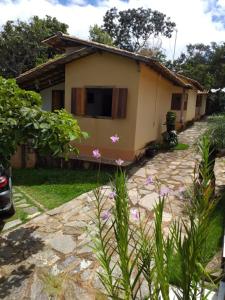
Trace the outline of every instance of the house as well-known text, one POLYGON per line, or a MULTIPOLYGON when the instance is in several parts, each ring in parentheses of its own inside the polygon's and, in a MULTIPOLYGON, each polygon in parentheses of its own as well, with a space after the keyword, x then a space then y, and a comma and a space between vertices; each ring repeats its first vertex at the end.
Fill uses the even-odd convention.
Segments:
POLYGON ((111 161, 119 157, 126 161, 132 161, 143 152, 147 143, 151 141, 159 140, 163 131, 165 131, 165 121, 166 113, 171 110, 176 111, 178 124, 201 117, 205 112, 206 93, 201 85, 192 79, 176 74, 168 69, 155 59, 109 46, 76 38, 59 32, 42 42, 65 52, 64 54, 22 74, 16 79, 21 88, 39 91, 43 99, 43 109, 52 110, 63 108, 72 113, 78 121, 81 128, 90 134, 90 138, 77 145, 80 151, 80 158, 90 159, 93 148, 99 148, 104 159, 111 161), (119 134, 120 142, 112 145, 110 138, 114 134, 119 134))
MULTIPOLYGON (((186 123, 190 121, 197 120, 204 116, 206 109, 206 105, 207 95, 208 93, 200 83, 190 78, 180 74, 177 75, 184 81, 192 85, 192 89, 187 90, 187 94, 185 102, 185 108, 183 116, 184 123, 186 123)), ((178 120, 181 119, 179 111, 176 111, 178 120)))

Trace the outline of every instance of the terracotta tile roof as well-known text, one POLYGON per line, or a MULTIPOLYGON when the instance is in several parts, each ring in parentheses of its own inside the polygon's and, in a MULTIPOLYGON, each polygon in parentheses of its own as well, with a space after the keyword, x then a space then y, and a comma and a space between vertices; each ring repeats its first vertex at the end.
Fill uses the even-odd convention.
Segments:
POLYGON ((187 82, 191 84, 193 87, 194 88, 200 91, 205 91, 204 87, 197 81, 189 77, 182 74, 177 73, 177 76, 182 79, 182 80, 187 82))
POLYGON ((34 80, 37 80, 38 78, 44 82, 44 77, 49 78, 51 72, 55 72, 56 79, 57 78, 57 69, 64 67, 66 63, 94 53, 98 51, 103 51, 111 53, 132 59, 138 62, 144 63, 161 75, 175 84, 184 88, 193 88, 193 84, 189 78, 188 82, 184 77, 173 72, 166 67, 157 60, 149 57, 134 53, 114 47, 106 45, 91 41, 88 41, 71 36, 59 32, 42 42, 56 48, 63 49, 77 47, 80 49, 71 50, 71 53, 66 53, 59 57, 51 60, 32 69, 22 74, 16 78, 18 83, 23 87, 32 87, 34 84, 34 80))

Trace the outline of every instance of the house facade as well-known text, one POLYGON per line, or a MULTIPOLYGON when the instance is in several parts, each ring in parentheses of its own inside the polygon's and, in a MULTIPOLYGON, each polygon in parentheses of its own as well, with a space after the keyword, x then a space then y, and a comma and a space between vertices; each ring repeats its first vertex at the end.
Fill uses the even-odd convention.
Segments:
POLYGON ((147 143, 160 139, 162 134, 165 130, 166 113, 171 110, 176 112, 178 124, 201 117, 205 112, 205 104, 206 94, 201 86, 190 79, 175 74, 157 61, 153 59, 97 43, 82 40, 59 33, 43 42, 54 47, 65 50, 65 54, 61 57, 46 63, 21 75, 17 79, 18 84, 25 89, 30 89, 39 91, 43 99, 43 110, 52 110, 64 108, 77 119, 82 130, 88 132, 90 136, 86 141, 76 144, 80 152, 80 158, 89 159, 95 147, 101 151, 103 159, 111 161, 119 157, 127 162, 132 161, 144 151, 147 143), (109 137, 118 133, 121 142, 112 145, 109 137))

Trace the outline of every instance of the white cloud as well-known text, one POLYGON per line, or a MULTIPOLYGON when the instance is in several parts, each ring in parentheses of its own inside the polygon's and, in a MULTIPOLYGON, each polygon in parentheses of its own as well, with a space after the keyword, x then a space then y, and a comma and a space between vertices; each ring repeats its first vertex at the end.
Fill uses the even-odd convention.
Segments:
MULTIPOLYGON (((1 16, 0 25, 4 24, 7 20, 14 20, 18 18, 24 20, 28 20, 31 16, 36 15, 43 17, 47 14, 51 16, 55 16, 59 21, 69 24, 69 33, 84 38, 88 38, 89 26, 96 23, 101 25, 103 16, 107 9, 115 6, 119 9, 124 9, 142 6, 146 8, 149 7, 160 11, 171 17, 171 20, 177 24, 178 33, 176 55, 185 50, 185 45, 191 43, 209 43, 212 41, 220 42, 225 40, 225 28, 212 22, 210 12, 206 13, 206 9, 207 1, 199 0, 191 0, 187 1, 175 0, 131 0, 127 3, 120 0, 106 0, 99 2, 99 6, 87 5, 78 5, 84 3, 84 0, 73 0, 70 5, 64 6, 60 4, 55 0, 17 0, 15 1, 9 0, 0 1, 0 8, 1 16)), ((166 50, 168 56, 172 57, 174 42, 174 36, 170 39, 163 39, 162 45, 166 50)), ((219 0, 222 5, 225 0, 219 0)))

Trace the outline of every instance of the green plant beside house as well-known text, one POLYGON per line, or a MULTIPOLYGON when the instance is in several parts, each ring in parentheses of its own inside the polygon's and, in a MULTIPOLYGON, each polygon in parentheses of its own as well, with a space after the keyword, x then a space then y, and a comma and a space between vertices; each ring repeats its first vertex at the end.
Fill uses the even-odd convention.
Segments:
POLYGON ((175 147, 178 143, 178 139, 177 134, 175 129, 176 119, 176 115, 174 112, 170 111, 168 111, 166 117, 166 128, 167 128, 166 132, 163 133, 163 142, 166 148, 170 149, 171 148, 175 147))
POLYGON ((71 145, 71 142, 77 140, 87 137, 86 133, 82 132, 76 120, 64 110, 55 111, 54 113, 41 110, 41 104, 42 100, 39 94, 32 91, 21 90, 13 79, 5 79, 0 76, 0 163, 7 167, 9 166, 11 157, 16 151, 19 145, 28 144, 34 149, 38 149, 41 154, 46 154, 56 156, 66 156, 72 152, 77 152, 77 149, 71 145))

